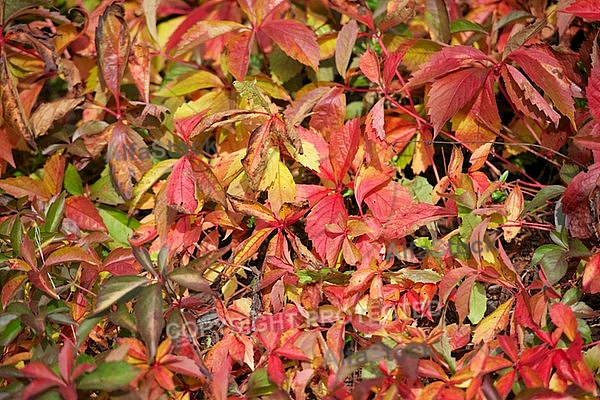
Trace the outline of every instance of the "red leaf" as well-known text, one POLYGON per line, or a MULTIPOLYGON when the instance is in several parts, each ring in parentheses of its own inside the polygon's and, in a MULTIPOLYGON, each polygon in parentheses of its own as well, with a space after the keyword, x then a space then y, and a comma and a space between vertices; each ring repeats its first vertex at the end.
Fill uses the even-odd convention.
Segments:
POLYGON ((109 272, 113 275, 134 275, 140 272, 141 268, 136 261, 130 248, 117 248, 110 253, 106 258, 101 270, 109 272))
POLYGON ((47 294, 51 297, 55 299, 61 299, 56 292, 53 284, 50 280, 49 274, 46 266, 43 266, 39 271, 33 270, 28 271, 27 276, 29 280, 33 286, 47 294))
POLYGON ((487 68, 468 68, 447 75, 435 81, 432 85, 427 102, 428 112, 431 117, 435 135, 451 117, 464 107, 479 93, 485 82, 491 70, 487 68))
POLYGON ((129 29, 124 18, 124 11, 122 6, 115 2, 106 8, 99 20, 96 30, 96 42, 97 60, 102 80, 105 85, 111 92, 118 102, 120 90, 120 86, 128 59, 130 43, 129 29))
POLYGON ((353 161, 359 146, 360 134, 360 127, 358 119, 354 119, 347 122, 343 128, 332 133, 330 140, 330 147, 333 151, 329 151, 329 158, 335 174, 336 183, 340 184, 351 165, 353 161))
POLYGON ((537 90, 533 86, 526 77, 515 68, 510 65, 506 64, 502 70, 502 75, 504 80, 507 93, 517 110, 522 112, 529 117, 544 122, 548 117, 557 127, 561 116, 551 107, 537 90))
POLYGON ((377 55, 371 48, 367 48, 366 52, 360 57, 359 62, 359 67, 362 73, 372 82, 379 85, 381 81, 380 72, 379 60, 377 55))
POLYGON ((320 51, 316 36, 307 26, 292 20, 284 20, 274 19, 274 20, 266 22, 260 26, 259 34, 264 33, 279 46, 284 53, 303 64, 310 66, 313 70, 317 71, 319 66, 320 56, 320 51))
POLYGON ((97 209, 95 208, 94 203, 87 198, 82 196, 73 196, 66 199, 65 216, 76 222, 80 229, 96 231, 108 231, 97 209))
POLYGON ((386 137, 386 133, 384 129, 385 120, 384 117, 384 106, 385 98, 381 98, 372 108, 367 115, 365 125, 366 123, 365 131, 368 137, 375 139, 384 140, 386 137))
POLYGON ((183 213, 190 214, 194 212, 198 206, 198 202, 196 198, 196 186, 190 161, 188 157, 184 156, 176 162, 170 175, 167 181, 166 193, 167 199, 167 205, 183 213))
POLYGON ((59 249, 55 251, 46 258, 45 262, 45 266, 51 266, 51 265, 67 263, 72 262, 85 262, 89 264, 96 265, 100 264, 96 256, 92 256, 88 251, 80 247, 72 246, 74 247, 66 247, 59 249))
POLYGON ((366 25, 371 31, 375 31, 372 13, 367 5, 364 0, 350 1, 352 0, 328 0, 331 7, 339 12, 357 20, 362 23, 366 25))
POLYGON ((4 127, 0 127, 0 159, 4 160, 10 164, 14 169, 15 165, 14 160, 12 154, 12 148, 14 147, 14 143, 11 143, 9 136, 9 131, 4 127))
POLYGON ((200 158, 195 157, 191 159, 191 167, 199 189, 204 195, 206 197, 225 207, 226 205, 226 193, 218 179, 215 175, 212 168, 200 158))
POLYGON ((331 236, 324 227, 328 224, 336 224, 340 226, 346 226, 347 214, 342 195, 338 193, 332 193, 317 203, 308 215, 306 222, 306 230, 315 250, 320 255, 322 260, 327 260, 330 266, 335 265, 335 260, 327 259, 328 249, 331 255, 331 248, 339 250, 343 237, 339 236, 331 236))
POLYGON ((346 98, 343 87, 334 87, 329 90, 318 100, 313 108, 309 126, 322 134, 326 139, 330 137, 332 132, 342 128, 344 124, 346 113, 346 98))
POLYGON ((596 188, 596 183, 600 176, 600 164, 594 164, 589 168, 587 172, 583 171, 576 175, 568 185, 563 195, 562 202, 564 214, 568 217, 567 223, 569 230, 574 237, 579 238, 589 238, 593 233, 593 223, 590 211, 590 199, 592 191, 596 188))
POLYGON ((239 81, 244 81, 248 69, 248 65, 250 57, 250 44, 252 37, 252 31, 244 31, 232 36, 227 44, 227 66, 232 75, 239 81))
POLYGON ((359 29, 358 25, 355 20, 349 20, 342 28, 338 34, 335 45, 335 62, 337 70, 344 80, 346 80, 346 72, 352 53, 359 29))
POLYGON ((29 177, 23 176, 13 178, 7 178, 0 181, 0 188, 10 195, 17 198, 28 196, 30 199, 36 197, 41 200, 48 201, 53 196, 48 191, 46 186, 42 184, 39 180, 35 180, 29 177))
POLYGON ((585 267, 582 284, 584 292, 592 294, 600 293, 600 254, 594 254, 591 258, 587 263, 585 267))
POLYGON ((592 67, 588 81, 588 85, 586 89, 586 97, 588 102, 588 106, 592 115, 593 115, 596 121, 600 122, 600 61, 598 60, 599 56, 599 49, 597 45, 594 45, 592 56, 592 67))
POLYGON ((481 51, 470 46, 453 46, 445 48, 431 56, 428 60, 418 71, 414 73, 407 85, 408 88, 416 87, 428 82, 432 82, 439 77, 453 72, 459 69, 472 66, 476 62, 483 62, 494 63, 491 59, 481 51))
MULTIPOLYGON (((180 25, 170 37, 165 47, 166 52, 170 52, 175 49, 174 55, 176 56, 184 53, 210 40, 234 31, 244 28, 244 26, 236 22, 231 21, 204 19, 206 15, 202 6, 188 16, 184 22, 180 25)), ((209 4, 214 5, 215 1, 204 4, 209 4)))
POLYGON ((285 368, 280 358, 274 355, 270 355, 268 359, 267 372, 270 380, 274 382, 278 387, 281 387, 287 376, 286 375, 285 368))
POLYGON ((573 341, 577 335, 578 325, 574 313, 570 307, 562 303, 554 303, 550 308, 550 316, 552 321, 555 325, 562 330, 569 340, 573 341))
MULTIPOLYGON (((413 200, 409 190, 398 182, 394 181, 390 181, 386 185, 381 187, 374 191, 366 192, 364 200, 373 214, 382 224, 388 222, 395 210, 401 207, 412 204, 413 200)), ((361 193, 368 189, 368 185, 366 188, 361 188, 361 193)))
POLYGON ((59 354, 58 360, 58 364, 60 372, 63 378, 66 382, 70 382, 71 374, 73 369, 73 365, 75 360, 74 347, 72 342, 68 339, 66 339, 61 350, 59 354))
POLYGON ((560 12, 570 13, 582 18, 594 21, 600 20, 600 3, 597 2, 597 0, 576 0, 560 12))
MULTIPOLYGON (((391 179, 391 175, 385 173, 371 166, 367 167, 362 166, 356 176, 354 190, 357 203, 360 207, 364 199, 375 189, 386 184, 391 179)), ((408 196, 406 198, 413 202, 407 189, 404 193, 408 196)))
POLYGON ((509 57, 520 65, 532 81, 536 83, 552 101, 558 110, 572 121, 574 121, 574 104, 573 95, 578 92, 578 88, 571 83, 567 77, 564 65, 557 59, 550 49, 540 45, 527 48, 522 48, 511 53, 509 57))
POLYGON ((183 356, 169 355, 167 360, 164 364, 168 369, 172 371, 186 376, 190 376, 200 378, 205 378, 206 375, 195 361, 189 358, 183 356))
POLYGON ((418 228, 441 218, 454 216, 455 213, 445 208, 432 205, 426 203, 406 204, 398 206, 390 216, 388 222, 384 224, 383 229, 387 238, 401 238, 412 233, 418 228))

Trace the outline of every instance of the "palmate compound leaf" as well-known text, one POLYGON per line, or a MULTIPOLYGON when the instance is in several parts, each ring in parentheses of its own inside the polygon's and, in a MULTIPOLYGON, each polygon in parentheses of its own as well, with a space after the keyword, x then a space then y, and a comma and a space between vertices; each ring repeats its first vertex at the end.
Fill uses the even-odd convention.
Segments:
POLYGON ((130 42, 129 29, 124 18, 124 10, 122 6, 115 2, 106 8, 98 22, 95 39, 96 43, 97 59, 101 80, 113 95, 118 103, 121 82, 127 63, 130 47, 130 42))
POLYGON ((152 167, 151 155, 146 145, 140 135, 130 127, 119 121, 107 127, 109 139, 107 154, 107 159, 110 169, 110 174, 112 182, 116 190, 124 199, 129 200, 133 198, 133 190, 136 183, 141 180, 145 172, 152 167))

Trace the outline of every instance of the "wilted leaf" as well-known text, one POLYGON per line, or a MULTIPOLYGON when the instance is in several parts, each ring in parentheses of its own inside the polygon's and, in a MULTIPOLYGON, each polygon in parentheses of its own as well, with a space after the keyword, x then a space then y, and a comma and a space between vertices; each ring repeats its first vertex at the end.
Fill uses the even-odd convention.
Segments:
POLYGON ((110 167, 110 171, 111 179, 116 190, 124 199, 129 200, 133 197, 133 189, 135 184, 142 179, 145 172, 152 167, 151 155, 145 143, 138 133, 131 128, 119 121, 113 124, 108 127, 108 135, 110 135, 107 154, 107 160, 110 167))
POLYGON ((56 120, 61 118, 83 102, 84 98, 77 98, 73 99, 61 99, 53 102, 41 104, 31 116, 30 120, 33 132, 36 137, 46 134, 48 130, 56 120))
POLYGON ((129 29, 124 18, 124 11, 122 6, 115 2, 106 8, 97 25, 95 38, 96 42, 97 60, 101 79, 105 86, 110 90, 119 105, 120 86, 128 59, 130 47, 129 29))

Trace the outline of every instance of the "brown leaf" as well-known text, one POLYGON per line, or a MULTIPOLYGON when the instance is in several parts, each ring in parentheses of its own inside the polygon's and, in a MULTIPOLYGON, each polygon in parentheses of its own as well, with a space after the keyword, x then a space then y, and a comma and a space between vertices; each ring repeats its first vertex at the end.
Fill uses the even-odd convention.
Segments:
POLYGON ((44 168, 44 172, 43 181, 48 191, 51 195, 55 195, 61 192, 63 184, 65 165, 65 161, 64 157, 59 154, 55 154, 46 161, 44 168))
POLYGON ((128 62, 128 69, 141 97, 144 102, 149 103, 150 74, 150 50, 147 45, 143 44, 137 39, 132 46, 128 62))
POLYGON ((126 200, 130 200, 133 195, 133 187, 142 177, 145 172, 152 166, 151 155, 146 145, 140 135, 131 128, 119 121, 111 125, 107 128, 107 132, 110 136, 108 145, 107 158, 110 168, 111 178, 114 186, 118 193, 126 200))
POLYGON ((8 61, 3 50, 0 59, 0 96, 2 107, 2 116, 7 126, 21 135, 34 150, 38 150, 29 122, 26 117, 23 107, 20 100, 15 81, 8 69, 8 61))
POLYGON ((115 2, 106 8, 99 20, 96 30, 96 40, 97 61, 99 68, 101 80, 105 86, 109 89, 118 103, 119 100, 120 86, 127 63, 130 49, 130 44, 129 29, 124 18, 124 10, 122 6, 115 2))
POLYGON ((83 98, 67 99, 63 98, 49 103, 41 103, 30 118, 32 130, 36 138, 45 134, 55 121, 65 116, 69 112, 81 104, 84 100, 83 98))
POLYGON ((207 197, 223 206, 226 206, 226 193, 218 179, 209 165, 197 157, 191 160, 191 165, 194 176, 196 179, 197 185, 200 191, 207 197))
POLYGON ((247 154, 242 161, 242 164, 247 175, 249 182, 252 187, 258 188, 267 166, 269 150, 271 151, 275 144, 275 136, 271 129, 272 119, 261 125, 253 131, 249 139, 247 154))

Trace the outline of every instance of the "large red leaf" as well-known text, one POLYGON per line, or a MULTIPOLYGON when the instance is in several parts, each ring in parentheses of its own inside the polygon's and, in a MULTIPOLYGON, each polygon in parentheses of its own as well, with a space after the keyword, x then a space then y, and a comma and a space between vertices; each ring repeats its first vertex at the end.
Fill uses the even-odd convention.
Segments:
POLYGON ((259 34, 263 33, 276 43, 287 55, 310 67, 317 72, 320 59, 320 51, 316 36, 307 26, 292 20, 273 20, 266 22, 260 26, 259 34))
POLYGON ((198 205, 198 201, 196 197, 196 186, 190 161, 188 157, 184 156, 176 162, 170 175, 167 181, 166 193, 167 199, 167 205, 181 212, 189 214, 193 213, 196 209, 198 205))
POLYGON ((435 81, 432 85, 427 103, 428 110, 434 129, 434 134, 436 134, 450 118, 469 103, 478 94, 485 82, 491 70, 488 68, 480 68, 476 67, 461 70, 445 76, 435 81))
POLYGON ((105 85, 111 92, 118 103, 120 85, 122 80, 128 58, 130 47, 130 41, 129 30, 124 18, 124 11, 122 6, 115 2, 106 8, 99 20, 96 30, 96 42, 97 60, 102 80, 105 85))
POLYGON ((597 122, 600 122, 600 61, 598 60, 599 56, 599 49, 596 44, 593 49, 592 56, 592 67, 588 81, 588 85, 586 89, 586 96, 591 114, 592 114, 597 122))
POLYGON ((395 211, 389 216, 389 221, 383 225, 384 235, 388 238, 401 238, 412 233, 418 228, 441 218, 454 216, 455 213, 442 207, 435 206, 425 203, 419 203, 415 204, 406 204, 396 207, 395 211))
POLYGON ((330 248, 340 249, 343 239, 342 235, 331 235, 326 229, 326 225, 331 224, 346 227, 348 216, 341 193, 332 193, 324 198, 316 204, 308 215, 306 221, 306 230, 316 252, 320 255, 323 260, 327 260, 330 266, 335 265, 335 259, 327 259, 327 253, 332 254, 330 248))
POLYGON ((507 93, 510 99, 516 107, 518 111, 522 112, 529 117, 543 122, 549 119, 557 126, 561 116, 551 107, 543 97, 533 86, 526 77, 522 74, 513 66, 506 64, 502 69, 502 76, 504 80, 507 93))
POLYGON ((472 66, 476 62, 480 62, 494 63, 491 59, 481 51, 470 46, 453 46, 445 48, 431 56, 427 61, 418 71, 414 73, 407 86, 409 88, 416 87, 428 82, 432 82, 439 77, 455 71, 459 69, 472 66))
POLYGON ((596 0, 576 0, 566 8, 560 11, 567 13, 570 13, 582 18, 590 20, 596 21, 600 20, 600 3, 596 0))
POLYGON ((250 44, 252 37, 252 31, 243 31, 236 34, 231 37, 227 44, 227 66, 232 75, 239 81, 243 81, 247 73, 250 56, 250 44))
POLYGON ((98 231, 106 231, 107 229, 97 209, 95 208, 94 203, 87 198, 82 196, 73 196, 66 199, 65 216, 76 222, 80 229, 98 231))
POLYGON ((567 77, 564 65, 559 61, 549 48, 540 45, 527 48, 522 48, 511 53, 509 58, 517 62, 523 69, 531 80, 542 89, 546 95, 550 98, 558 110, 572 121, 574 121, 574 102, 573 95, 578 92, 577 88, 567 77))
POLYGON ((590 202, 591 193, 596 187, 596 183, 600 176, 600 164, 594 164, 589 168, 587 172, 583 171, 576 175, 568 185, 563 195, 562 201, 563 211, 567 218, 567 223, 570 233, 577 238, 588 238, 593 235, 593 224, 597 221, 592 221, 591 215, 590 202))

